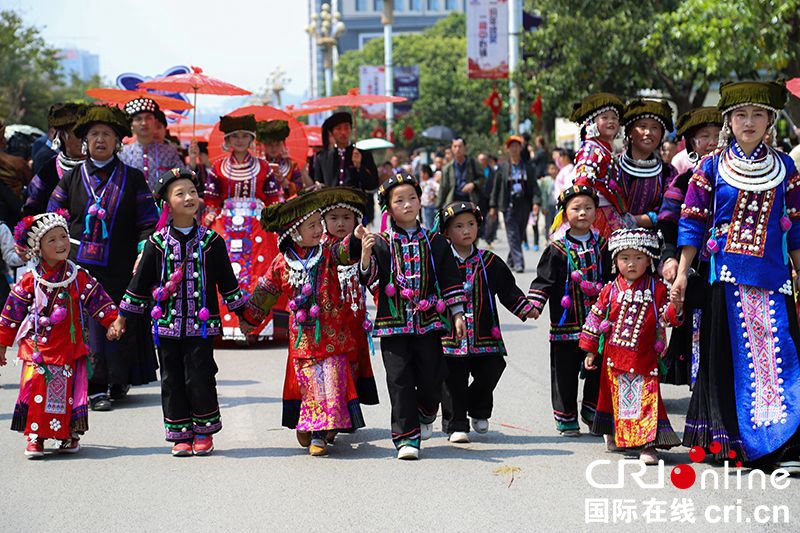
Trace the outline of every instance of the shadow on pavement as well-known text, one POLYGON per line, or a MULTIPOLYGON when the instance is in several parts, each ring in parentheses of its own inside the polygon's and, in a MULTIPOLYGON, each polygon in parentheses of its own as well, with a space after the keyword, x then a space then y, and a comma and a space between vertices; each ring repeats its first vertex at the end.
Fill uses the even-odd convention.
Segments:
POLYGON ((224 418, 224 409, 242 406, 244 405, 257 404, 279 403, 283 400, 281 398, 273 397, 246 396, 238 397, 229 397, 221 396, 218 398, 220 407, 224 418))

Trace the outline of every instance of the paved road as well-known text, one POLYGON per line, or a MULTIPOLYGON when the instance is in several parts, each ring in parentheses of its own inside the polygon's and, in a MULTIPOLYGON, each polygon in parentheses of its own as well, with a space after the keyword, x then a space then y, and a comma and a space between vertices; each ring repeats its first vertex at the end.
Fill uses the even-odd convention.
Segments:
MULTIPOLYGON (((450 445, 439 431, 424 444, 420 462, 398 462, 389 437, 389 407, 380 355, 373 359, 382 404, 364 408, 368 428, 339 437, 328 458, 311 458, 296 443, 293 432, 280 427, 280 402, 286 347, 218 350, 219 388, 224 427, 215 441, 217 450, 210 458, 172 458, 163 437, 158 384, 137 388, 111 413, 92 413, 81 453, 74 457, 50 456, 36 463, 23 458, 23 436, 7 430, 0 432, 0 487, 5 500, 0 526, 1 531, 173 531, 177 529, 241 531, 256 530, 437 530, 441 531, 520 530, 567 531, 595 528, 701 530, 715 528, 704 515, 709 506, 732 506, 727 527, 736 530, 756 529, 750 512, 758 505, 787 506, 790 522, 776 527, 796 530, 800 517, 799 480, 793 480, 787 489, 751 490, 735 490, 737 475, 709 465, 695 465, 699 477, 707 469, 732 488, 712 491, 708 479, 706 488, 676 489, 669 481, 673 466, 689 461, 686 448, 665 454, 664 488, 641 489, 627 476, 625 489, 592 488, 585 477, 587 466, 596 459, 613 461, 596 469, 594 479, 607 484, 616 480, 619 455, 605 453, 600 439, 585 435, 577 439, 561 438, 555 431, 550 409, 549 366, 546 322, 522 323, 503 309, 503 331, 510 351, 508 366, 496 392, 496 405, 490 432, 468 444, 450 445), (608 525, 586 523, 587 498, 609 506, 608 525), (683 498, 692 499, 695 524, 670 522, 683 498), (621 518, 632 504, 637 517, 628 525, 613 524, 615 504, 621 518), (653 510, 645 515, 647 499, 653 510), (652 522, 667 519, 666 527, 652 522)), ((9 425, 17 391, 18 369, 10 365, 0 371, 0 424, 9 425)), ((663 391, 675 430, 682 432, 689 391, 667 385, 663 391)), ((526 290, 539 253, 527 252, 528 272, 517 276, 519 284, 526 290)), ((650 467, 643 481, 657 482, 657 467, 650 467)), ((710 507, 710 520, 724 515, 710 507)), ((497 252, 504 256, 504 243, 497 244, 497 252)))

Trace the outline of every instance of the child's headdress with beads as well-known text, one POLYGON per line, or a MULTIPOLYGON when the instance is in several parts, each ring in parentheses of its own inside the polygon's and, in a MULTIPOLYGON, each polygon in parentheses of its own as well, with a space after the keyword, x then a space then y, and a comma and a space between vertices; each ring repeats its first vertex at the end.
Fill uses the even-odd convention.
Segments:
POLYGON ((69 234, 68 218, 68 214, 66 210, 59 209, 55 212, 39 214, 34 216, 26 216, 15 226, 14 237, 16 244, 28 250, 33 258, 39 258, 41 250, 40 247, 42 237, 49 231, 56 227, 63 227, 69 234))

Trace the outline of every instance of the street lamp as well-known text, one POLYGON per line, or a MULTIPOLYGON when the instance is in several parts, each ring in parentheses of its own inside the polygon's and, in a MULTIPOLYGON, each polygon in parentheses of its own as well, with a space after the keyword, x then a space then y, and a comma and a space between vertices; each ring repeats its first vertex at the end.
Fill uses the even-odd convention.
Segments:
POLYGON ((339 13, 331 13, 331 9, 329 4, 326 3, 321 5, 321 10, 319 14, 315 13, 311 14, 311 22, 305 31, 314 39, 316 43, 323 51, 323 62, 325 81, 326 96, 331 96, 332 91, 333 61, 333 50, 336 46, 338 39, 345 30, 345 25, 340 19, 341 17, 339 13))

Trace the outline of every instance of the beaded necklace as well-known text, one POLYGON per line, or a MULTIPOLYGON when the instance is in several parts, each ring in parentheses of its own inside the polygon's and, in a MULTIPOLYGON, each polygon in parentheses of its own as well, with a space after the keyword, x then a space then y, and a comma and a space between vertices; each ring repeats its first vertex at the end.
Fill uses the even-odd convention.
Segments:
POLYGON ((289 282, 292 287, 296 288, 300 287, 298 294, 289 301, 288 307, 292 311, 297 331, 297 337, 294 348, 299 346, 303 333, 303 324, 309 322, 309 316, 314 324, 315 336, 315 343, 319 343, 321 334, 320 322, 321 308, 316 301, 316 281, 317 267, 322 256, 322 247, 318 245, 313 250, 304 260, 291 246, 284 255, 289 271, 289 282), (294 259, 290 258, 287 254, 292 254, 294 259))

